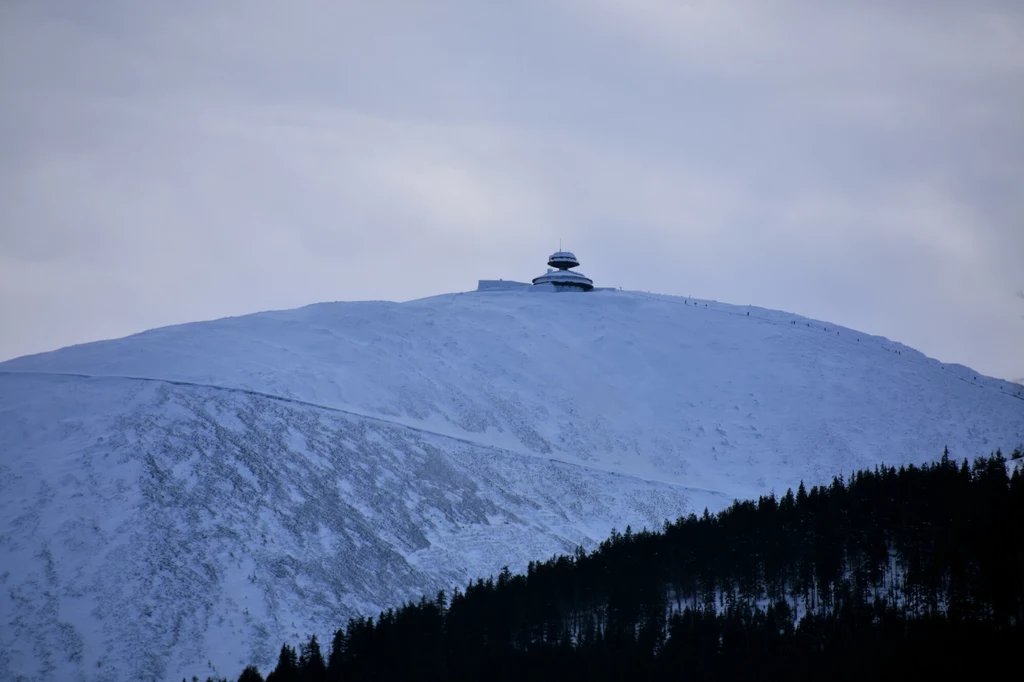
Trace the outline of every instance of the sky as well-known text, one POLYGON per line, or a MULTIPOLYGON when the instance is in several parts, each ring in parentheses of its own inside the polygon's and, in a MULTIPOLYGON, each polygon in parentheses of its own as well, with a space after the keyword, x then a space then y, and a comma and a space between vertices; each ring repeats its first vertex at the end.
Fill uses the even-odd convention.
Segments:
POLYGON ((560 243, 575 252, 595 284, 762 306, 830 321, 905 343, 939 359, 1008 379, 1024 377, 1024 22, 1024 2, 984 0, 635 0, 275 2, 269 0, 157 3, 0 0, 0 360, 182 322, 337 300, 405 300, 475 288, 478 278, 531 279, 560 243))

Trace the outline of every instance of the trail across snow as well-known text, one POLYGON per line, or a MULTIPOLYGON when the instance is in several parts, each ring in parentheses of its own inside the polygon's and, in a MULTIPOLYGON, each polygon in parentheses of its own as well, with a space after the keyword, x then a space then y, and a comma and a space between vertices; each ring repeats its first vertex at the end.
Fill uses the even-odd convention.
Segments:
MULTIPOLYGON (((32 375, 43 377, 57 377, 99 380, 117 380, 164 383, 170 385, 225 391, 282 402, 292 405, 328 411, 399 427, 420 434, 442 437, 455 442, 473 446, 486 447, 498 450, 502 449, 476 442, 471 438, 460 437, 404 423, 396 419, 370 415, 358 412, 253 390, 209 384, 156 378, 108 375, 94 375, 74 373, 15 372, 9 374, 32 375)), ((627 475, 596 466, 567 462, 556 457, 546 457, 549 461, 569 463, 574 466, 597 471, 627 475)), ((688 489, 721 496, 726 499, 729 494, 723 491, 689 487, 688 489)), ((528 452, 508 451, 518 455, 538 457, 535 453, 528 452)), ((642 477, 632 476, 645 481, 642 477)))
POLYGON ((613 528, 658 526, 667 518, 833 476, 884 461, 895 464, 935 459, 947 445, 955 457, 972 457, 1024 444, 1024 388, 933 360, 896 342, 790 314, 707 301, 616 291, 568 294, 497 291, 442 296, 405 303, 333 303, 161 329, 0 363, 0 679, 162 679, 237 673, 246 662, 270 665, 282 641, 317 632, 325 637, 345 619, 500 570, 599 541, 613 528))

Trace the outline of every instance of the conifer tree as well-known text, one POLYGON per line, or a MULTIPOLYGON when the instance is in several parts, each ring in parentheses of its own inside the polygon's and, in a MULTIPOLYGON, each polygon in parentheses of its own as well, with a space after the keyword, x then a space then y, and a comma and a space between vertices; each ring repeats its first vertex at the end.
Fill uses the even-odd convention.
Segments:
POLYGON ((660 532, 615 532, 594 551, 530 562, 525 576, 503 569, 496 578, 478 578, 446 599, 443 593, 382 612, 377 620, 359 617, 335 633, 326 667, 315 636, 301 646, 301 658, 286 644, 268 682, 383 679, 616 679, 631 678, 752 679, 869 679, 881 677, 984 676, 978 669, 967 669, 959 652, 970 649, 973 665, 996 667, 1011 658, 1024 629, 1024 473, 1009 474, 1002 453, 961 464, 944 452, 938 463, 922 466, 881 466, 815 486, 734 504, 717 514, 690 515, 665 524, 660 532))
POLYGON ((248 665, 243 671, 239 677, 237 682, 264 682, 264 679, 255 665, 248 665))
POLYGON ((298 664, 299 674, 298 679, 302 682, 324 682, 326 679, 327 669, 325 661, 315 634, 312 635, 307 643, 301 645, 301 653, 298 664))
POLYGON ((282 645, 277 666, 267 677, 266 682, 298 682, 298 657, 295 649, 286 643, 282 645))

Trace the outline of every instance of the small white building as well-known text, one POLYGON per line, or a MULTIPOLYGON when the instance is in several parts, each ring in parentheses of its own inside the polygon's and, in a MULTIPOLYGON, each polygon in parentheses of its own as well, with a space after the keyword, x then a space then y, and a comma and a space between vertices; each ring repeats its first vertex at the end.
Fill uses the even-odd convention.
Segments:
POLYGON ((527 289, 531 287, 530 283, 519 282, 510 280, 502 280, 478 280, 478 286, 477 291, 495 291, 512 290, 527 289))

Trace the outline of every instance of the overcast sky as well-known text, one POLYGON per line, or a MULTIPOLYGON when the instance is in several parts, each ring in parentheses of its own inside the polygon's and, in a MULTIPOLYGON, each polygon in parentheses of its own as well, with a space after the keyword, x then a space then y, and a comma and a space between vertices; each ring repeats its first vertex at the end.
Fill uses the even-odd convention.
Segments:
POLYGON ((474 288, 478 278, 528 279, 543 272, 545 256, 561 243, 575 251, 595 283, 782 309, 888 336, 936 357, 1008 379, 1024 372, 1024 183, 1024 2, 1012 1, 634 0, 278 2, 61 2, 0 0, 0 359, 169 324, 331 300, 407 299, 474 288))

